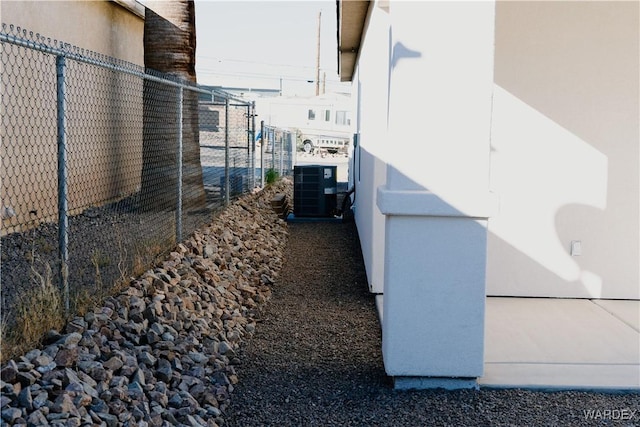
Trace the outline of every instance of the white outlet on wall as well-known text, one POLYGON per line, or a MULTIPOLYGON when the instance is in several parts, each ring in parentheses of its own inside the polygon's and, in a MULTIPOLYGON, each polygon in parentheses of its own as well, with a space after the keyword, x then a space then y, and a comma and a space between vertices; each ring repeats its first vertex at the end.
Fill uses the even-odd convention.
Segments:
POLYGON ((582 250, 581 241, 579 240, 572 240, 571 243, 570 252, 571 256, 579 256, 582 254, 582 250))

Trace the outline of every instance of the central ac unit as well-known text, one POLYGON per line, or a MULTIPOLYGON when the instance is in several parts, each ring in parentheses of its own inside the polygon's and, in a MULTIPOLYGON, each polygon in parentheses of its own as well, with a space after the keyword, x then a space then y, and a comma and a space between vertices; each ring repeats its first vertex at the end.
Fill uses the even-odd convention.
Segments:
POLYGON ((336 176, 337 166, 314 165, 294 166, 294 215, 298 217, 328 217, 333 216, 336 211, 337 205, 337 180, 336 176))

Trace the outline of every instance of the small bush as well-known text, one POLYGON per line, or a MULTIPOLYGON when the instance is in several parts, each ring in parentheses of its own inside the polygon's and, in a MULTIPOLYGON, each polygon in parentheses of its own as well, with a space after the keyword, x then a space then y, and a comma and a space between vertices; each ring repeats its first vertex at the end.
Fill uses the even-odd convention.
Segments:
POLYGON ((265 175, 265 179, 267 184, 271 184, 275 183, 278 179, 279 175, 277 171, 272 168, 267 171, 265 175))

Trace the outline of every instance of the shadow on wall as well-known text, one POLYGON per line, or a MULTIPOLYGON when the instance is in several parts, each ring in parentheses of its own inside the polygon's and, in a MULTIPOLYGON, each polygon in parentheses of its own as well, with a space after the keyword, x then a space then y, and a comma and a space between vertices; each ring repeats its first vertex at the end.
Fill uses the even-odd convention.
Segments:
MULTIPOLYGON (((492 230, 499 227, 493 226, 494 218, 489 219, 488 235, 487 274, 487 294, 494 296, 526 296, 588 298, 630 298, 625 295, 618 295, 611 292, 605 294, 602 272, 610 267, 608 260, 599 259, 593 260, 591 255, 571 256, 570 251, 571 236, 567 236, 563 224, 578 215, 586 222, 596 222, 605 212, 599 208, 582 204, 573 203, 561 205, 533 218, 530 222, 517 219, 512 223, 514 230, 507 228, 506 239, 492 230), (532 284, 533 288, 528 288, 519 284, 532 284)), ((362 237, 364 256, 376 262, 375 252, 371 246, 376 240, 375 233, 384 233, 384 217, 378 225, 368 217, 366 222, 361 221, 358 225, 359 232, 371 234, 367 237, 362 237)), ((433 214, 444 216, 462 215, 461 210, 451 203, 442 195, 434 193, 434 197, 441 202, 442 212, 433 214)), ((415 180, 399 171, 392 165, 386 165, 415 187, 429 190, 415 180)), ((375 193, 358 198, 360 202, 368 196, 373 200, 374 216, 379 213, 375 204, 375 193)), ((469 243, 464 239, 452 242, 462 250, 469 243)), ((368 274, 369 281, 376 280, 375 275, 368 274)), ((507 213, 509 213, 509 199, 507 202, 507 213)), ((622 285, 628 285, 628 281, 622 281, 622 285)), ((384 260, 383 252, 378 259, 384 260)), ((496 221, 505 221, 500 218, 501 213, 496 221)), ((365 191, 361 185, 358 191, 365 191)), ((424 284, 428 287, 428 277, 424 284)), ((454 261, 455 254, 450 254, 454 261)), ((370 157, 374 157, 370 153, 366 153, 370 157)))
MULTIPOLYGON (((612 216, 624 219, 625 214, 634 213, 633 198, 626 201, 627 207, 617 204, 622 213, 607 207, 608 183, 608 164, 607 157, 579 138, 497 86, 494 106, 497 119, 494 125, 492 153, 492 189, 499 195, 501 204, 499 214, 489 220, 487 275, 487 295, 557 297, 638 299, 637 277, 638 241, 631 238, 638 235, 637 222, 626 225, 620 232, 628 238, 623 242, 629 253, 617 254, 615 233, 619 224, 607 225, 612 216), (570 244, 576 239, 586 248, 580 256, 570 255, 570 244), (567 164, 571 164, 572 171, 567 177, 567 164)), ((425 188, 414 179, 405 176, 412 186, 425 188)))
MULTIPOLYGON (((638 194, 622 197, 625 185, 612 186, 609 156, 503 89, 496 85, 494 96, 494 115, 492 134, 491 189, 500 196, 500 212, 489 220, 490 238, 488 244, 488 295, 593 298, 638 298, 638 239, 632 239, 638 234, 638 194), (511 246, 554 273, 555 279, 537 273, 533 263, 511 253, 511 246), (571 256, 571 241, 579 241, 583 249, 581 255, 571 256)), ((626 166, 630 174, 638 167, 631 164, 626 166)))
POLYGON ((357 162, 355 170, 356 188, 355 202, 359 205, 355 212, 368 281, 370 292, 379 293, 383 292, 385 234, 384 218, 376 204, 376 195, 377 187, 384 184, 386 180, 386 164, 359 143, 356 154, 357 162))
MULTIPOLYGON (((640 236, 640 231, 636 226, 635 231, 631 226, 626 232, 628 238, 623 242, 630 253, 620 253, 620 248, 616 239, 608 239, 604 241, 587 241, 585 246, 583 242, 579 241, 582 248, 581 254, 571 257, 575 263, 578 274, 576 281, 582 284, 590 297, 597 298, 628 299, 640 299, 640 283, 638 271, 638 257, 640 240, 632 236, 640 236), (634 277, 634 263, 636 268, 634 277), (593 247, 594 242, 598 247, 593 247)), ((633 207, 603 210, 590 206, 579 204, 567 204, 558 209, 555 216, 558 239, 565 244, 565 249, 569 251, 575 236, 567 225, 572 224, 577 220, 583 221, 584 227, 593 233, 602 236, 608 236, 610 231, 607 227, 608 217, 620 209, 626 212, 633 212, 633 207)))
MULTIPOLYGON (((639 63, 640 45, 639 4, 635 2, 497 2, 496 9, 494 91, 491 131, 491 189, 500 199, 499 213, 488 221, 487 295, 595 298, 640 298, 640 153, 639 63), (571 241, 581 241, 582 256, 570 256, 571 241)), ((411 153, 401 153, 400 160, 405 166, 407 188, 430 188, 423 177, 440 174, 425 168, 442 168, 442 174, 447 175, 447 161, 462 161, 454 155, 431 162, 411 153)), ((371 186, 366 212, 374 218, 358 222, 362 233, 384 234, 384 222, 376 223, 377 211, 375 189, 383 173, 377 167, 372 172, 362 169, 363 183, 359 189, 361 196, 371 186)), ((402 67, 404 59, 419 57, 420 53, 394 43, 390 29, 388 41, 389 67, 402 67)), ((372 156, 367 168, 391 158, 372 136, 362 133, 362 152, 372 156)), ((447 203, 460 209, 469 189, 463 185, 460 198, 452 190, 431 187, 447 203)), ((360 237, 369 252, 375 239, 360 237)), ((389 100, 391 86, 383 86, 389 100)), ((371 255, 374 263, 385 258, 371 255)), ((361 104, 372 105, 363 96, 361 104)))
MULTIPOLYGON (((548 266, 539 262, 528 253, 521 250, 496 234, 492 233, 489 225, 489 230, 487 234, 487 240, 491 242, 488 249, 488 257, 493 261, 487 263, 487 269, 491 268, 495 270, 489 280, 497 280, 510 284, 528 280, 532 280, 543 285, 549 283, 556 283, 567 280, 559 275, 553 265, 548 266), (501 259, 496 258, 495 253, 500 253, 501 259), (526 270, 520 267, 526 265, 526 270)), ((439 207, 433 214, 433 219, 462 217, 466 219, 468 214, 447 201, 447 197, 434 193, 433 197, 439 207)), ((443 257, 441 261, 442 265, 450 264, 457 261, 455 247, 462 253, 469 243, 468 239, 463 236, 451 236, 447 244, 455 250, 453 252, 436 254, 443 257)), ((392 165, 387 165, 396 174, 400 174, 407 182, 411 182, 417 188, 421 188, 425 191, 430 191, 415 180, 404 174, 397 168, 392 165)), ((463 271, 469 267, 463 263, 459 265, 457 270, 463 271)), ((477 222, 477 232, 483 232, 484 226, 477 222)), ((427 276, 424 285, 429 287, 429 280, 427 276)), ((415 254, 419 257, 427 256, 423 253, 415 254)), ((527 224, 519 224, 524 228, 527 224)), ((549 289, 542 288, 543 292, 549 289)), ((590 296, 585 293, 585 298, 590 296)), ((475 230, 470 234, 476 234, 475 230)))
POLYGON ((496 11, 495 82, 492 133, 491 189, 501 197, 500 214, 489 221, 488 294, 493 295, 548 296, 596 298, 640 298, 640 241, 640 137, 639 78, 640 32, 638 2, 599 2, 498 2, 496 11), (582 255, 573 257, 568 253, 572 241, 581 241, 582 255), (540 272, 538 266, 554 273, 552 277, 540 272))

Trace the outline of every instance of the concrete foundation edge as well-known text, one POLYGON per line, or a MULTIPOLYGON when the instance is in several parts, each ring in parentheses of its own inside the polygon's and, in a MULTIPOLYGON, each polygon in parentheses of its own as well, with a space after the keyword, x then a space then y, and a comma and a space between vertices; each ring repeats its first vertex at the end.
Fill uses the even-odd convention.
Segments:
POLYGON ((421 377, 399 376, 392 377, 394 389, 399 390, 410 390, 433 389, 437 389, 439 388, 448 390, 467 389, 479 389, 478 383, 476 378, 457 378, 435 377, 421 377))

